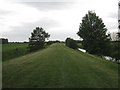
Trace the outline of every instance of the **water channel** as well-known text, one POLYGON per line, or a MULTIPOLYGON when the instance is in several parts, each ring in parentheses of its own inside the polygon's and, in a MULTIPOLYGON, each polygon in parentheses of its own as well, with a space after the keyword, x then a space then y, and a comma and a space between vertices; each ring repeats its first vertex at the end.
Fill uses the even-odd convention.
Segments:
MULTIPOLYGON (((111 61, 116 62, 115 58, 113 58, 109 56, 102 56, 102 59, 103 57, 106 61, 107 60, 111 61)), ((86 50, 79 48, 78 49, 78 50, 83 52, 86 53, 86 50)), ((120 60, 118 60, 116 61, 120 63, 120 60)))

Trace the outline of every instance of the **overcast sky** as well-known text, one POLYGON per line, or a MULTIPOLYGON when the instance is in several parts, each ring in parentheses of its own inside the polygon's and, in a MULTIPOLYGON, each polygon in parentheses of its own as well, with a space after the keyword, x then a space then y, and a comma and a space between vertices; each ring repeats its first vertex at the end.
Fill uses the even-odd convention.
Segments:
POLYGON ((102 18, 102 19, 106 26, 109 32, 117 32, 118 30, 118 5, 118 0, 0 0, 0 37, 8 38, 10 42, 11 41, 28 41, 28 39, 31 35, 31 33, 35 27, 40 26, 38 27, 43 27, 45 31, 49 33, 51 35, 50 40, 64 40, 68 37, 74 38, 75 39, 79 39, 79 38, 76 33, 78 32, 80 23, 81 23, 82 17, 84 17, 88 10, 94 10, 99 17, 102 18))

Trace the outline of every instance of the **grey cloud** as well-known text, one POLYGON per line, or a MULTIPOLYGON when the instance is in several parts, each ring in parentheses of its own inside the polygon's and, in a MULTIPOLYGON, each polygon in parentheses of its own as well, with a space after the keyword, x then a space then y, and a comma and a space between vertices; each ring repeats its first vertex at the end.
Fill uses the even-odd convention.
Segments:
POLYGON ((115 22, 108 22, 106 25, 108 30, 114 30, 112 29, 117 30, 118 29, 118 25, 117 21, 115 22))
POLYGON ((0 10, 0 14, 8 14, 9 12, 8 11, 0 10))
POLYGON ((13 13, 13 12, 5 10, 0 10, 0 15, 5 15, 13 13))
POLYGON ((112 13, 110 13, 109 16, 111 18, 118 19, 118 13, 116 12, 112 13))
POLYGON ((47 11, 50 10, 59 10, 69 8, 73 5, 74 5, 74 3, 68 2, 21 2, 24 4, 38 9, 39 10, 47 11))
POLYGON ((70 37, 74 39, 78 40, 79 38, 75 32, 74 33, 72 32, 66 32, 69 30, 65 31, 57 30, 53 32, 51 32, 51 34, 50 39, 53 40, 60 40, 65 41, 67 37, 70 37))
POLYGON ((78 0, 76 0, 11 0, 14 2, 74 2, 78 0))

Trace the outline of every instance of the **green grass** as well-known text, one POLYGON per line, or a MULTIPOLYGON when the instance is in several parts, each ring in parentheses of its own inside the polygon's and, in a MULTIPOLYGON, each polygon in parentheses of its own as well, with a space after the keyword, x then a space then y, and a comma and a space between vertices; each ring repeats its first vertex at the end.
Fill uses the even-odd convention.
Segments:
POLYGON ((27 46, 28 48, 28 44, 22 43, 20 44, 15 43, 11 44, 2 44, 2 60, 4 61, 14 58, 21 56, 28 53, 27 46), (17 47, 18 50, 16 50, 17 47))
POLYGON ((3 84, 2 82, 3 88, 117 88, 118 86, 118 64, 116 63, 111 62, 89 54, 84 53, 80 51, 74 50, 67 47, 62 44, 54 44, 52 45, 46 49, 32 53, 10 60, 3 62, 3 84))

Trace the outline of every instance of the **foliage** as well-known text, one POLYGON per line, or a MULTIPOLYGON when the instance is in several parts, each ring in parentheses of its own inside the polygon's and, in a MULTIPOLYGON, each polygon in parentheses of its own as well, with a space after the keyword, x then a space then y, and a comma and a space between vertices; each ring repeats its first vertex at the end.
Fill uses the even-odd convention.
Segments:
POLYGON ((76 49, 77 49, 78 45, 77 47, 77 42, 74 40, 70 38, 67 38, 65 42, 67 44, 65 45, 71 48, 76 49))
POLYGON ((117 33, 119 38, 120 38, 120 32, 117 33))
POLYGON ((106 32, 107 30, 101 18, 98 18, 100 17, 95 15, 97 14, 91 11, 88 11, 88 14, 85 15, 82 20, 82 23, 80 23, 78 35, 79 36, 83 39, 83 42, 82 43, 84 48, 84 50, 85 48, 88 53, 100 55, 108 53, 107 52, 109 43, 108 43, 110 39, 109 36, 111 35, 106 35, 106 32))
MULTIPOLYGON (((113 58, 117 61, 120 60, 120 41, 110 41, 109 48, 109 50, 107 54, 104 54, 104 56, 108 56, 113 58)), ((82 43, 78 43, 78 47, 80 48, 84 48, 83 47, 82 43)))
POLYGON ((8 39, 2 38, 0 38, 0 44, 8 44, 8 39))
POLYGON ((77 43, 82 43, 82 41, 80 40, 76 40, 77 43))
POLYGON ((120 25, 118 27, 120 30, 120 25))
POLYGON ((117 33, 118 39, 119 42, 120 40, 120 32, 117 33))
POLYGON ((111 57, 116 59, 117 60, 115 61, 120 60, 120 41, 112 41, 111 44, 111 51, 109 56, 111 56, 111 57))
POLYGON ((48 46, 49 45, 56 43, 60 43, 61 42, 57 40, 55 41, 50 41, 46 42, 48 46))
POLYGON ((42 27, 41 28, 37 27, 36 26, 36 30, 35 28, 31 34, 31 38, 29 38, 29 48, 28 46, 29 50, 29 51, 33 51, 43 48, 44 46, 45 39, 50 37, 50 35, 44 31, 42 27))
POLYGON ((81 41, 81 43, 77 43, 78 48, 84 49, 82 43, 81 41))

